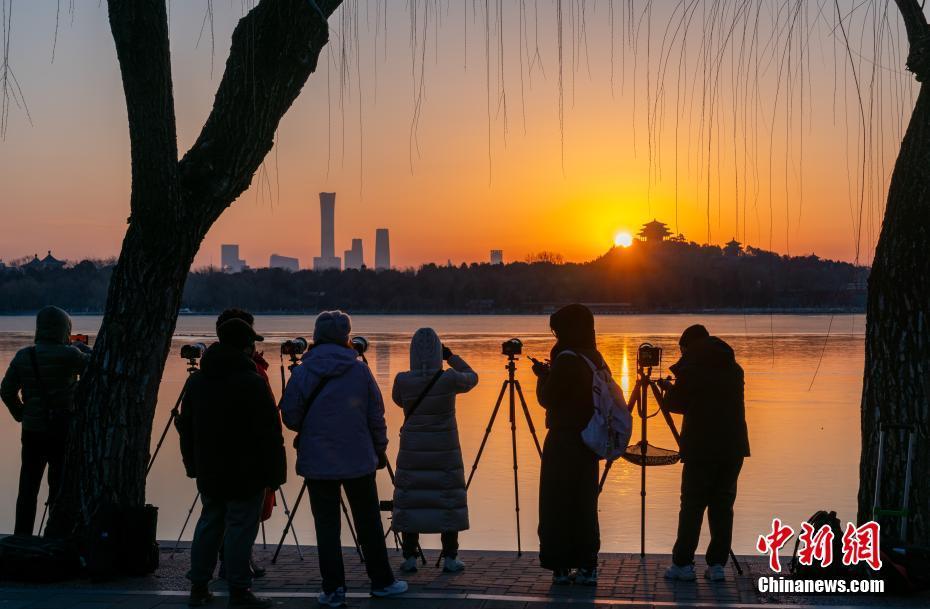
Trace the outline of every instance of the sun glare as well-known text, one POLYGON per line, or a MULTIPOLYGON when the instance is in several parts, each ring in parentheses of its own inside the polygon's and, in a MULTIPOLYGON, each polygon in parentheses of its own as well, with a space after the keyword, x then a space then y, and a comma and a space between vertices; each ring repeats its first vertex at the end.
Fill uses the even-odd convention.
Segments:
POLYGON ((633 241, 632 235, 629 232, 623 231, 616 233, 614 241, 616 247, 622 247, 626 248, 631 246, 633 241))

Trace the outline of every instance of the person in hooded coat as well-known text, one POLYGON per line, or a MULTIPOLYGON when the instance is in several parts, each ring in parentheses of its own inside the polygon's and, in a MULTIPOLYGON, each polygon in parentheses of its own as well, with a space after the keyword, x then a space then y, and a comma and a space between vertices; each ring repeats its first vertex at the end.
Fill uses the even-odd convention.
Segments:
POLYGON ((306 479, 317 538, 322 585, 322 590, 318 598, 320 604, 336 607, 345 605, 346 585, 340 533, 341 524, 340 501, 344 489, 351 510, 371 585, 371 594, 380 597, 393 596, 407 591, 407 583, 395 578, 388 559, 375 476, 376 471, 387 465, 385 453, 388 443, 382 395, 371 371, 350 344, 351 318, 341 311, 326 311, 317 316, 313 336, 313 346, 303 355, 301 365, 295 368, 287 384, 280 405, 285 426, 298 433, 297 472, 306 479))
POLYGON ((583 355, 597 366, 604 366, 604 359, 597 349, 593 313, 582 305, 573 303, 551 315, 550 326, 557 340, 551 351, 549 365, 537 363, 532 367, 538 378, 537 397, 546 414, 547 435, 544 443, 540 476, 539 513, 540 565, 552 571, 554 584, 569 584, 574 577, 575 584, 595 585, 597 581, 597 567, 600 542, 597 508, 598 500, 598 457, 582 442, 581 433, 594 413, 592 391, 593 375, 588 365, 579 355, 583 355))
POLYGON ((401 430, 394 496, 393 527, 402 534, 404 562, 401 569, 408 572, 415 571, 420 533, 441 533, 445 572, 459 572, 466 566, 457 557, 459 531, 467 530, 469 526, 464 468, 455 414, 456 395, 470 391, 478 382, 478 376, 466 362, 445 346, 432 328, 420 328, 413 336, 410 349, 410 370, 397 374, 392 393, 393 401, 404 410, 405 422, 401 430), (450 369, 443 370, 443 361, 448 362, 450 369))
POLYGON ((733 508, 737 493, 737 483, 744 459, 750 455, 744 403, 744 372, 736 361, 733 349, 724 341, 710 334, 703 325, 692 325, 684 331, 679 341, 682 357, 669 368, 676 378, 674 385, 663 383, 665 390, 665 406, 672 412, 683 414, 680 442, 682 465, 681 501, 677 537, 673 550, 673 564, 665 571, 666 578, 690 581, 696 578, 693 562, 706 509, 711 537, 705 556, 707 566, 704 577, 716 582, 725 579, 724 567, 727 561, 732 540, 733 508))
POLYGON ((78 378, 90 360, 90 349, 81 343, 71 343, 71 320, 67 313, 58 307, 48 306, 39 311, 36 320, 35 345, 19 350, 12 360, 0 386, 0 397, 16 421, 21 424, 22 459, 17 500, 14 533, 20 535, 32 535, 35 523, 38 493, 43 475, 48 467, 49 501, 50 509, 54 510, 54 501, 59 492, 71 417, 74 409, 74 394, 78 378))

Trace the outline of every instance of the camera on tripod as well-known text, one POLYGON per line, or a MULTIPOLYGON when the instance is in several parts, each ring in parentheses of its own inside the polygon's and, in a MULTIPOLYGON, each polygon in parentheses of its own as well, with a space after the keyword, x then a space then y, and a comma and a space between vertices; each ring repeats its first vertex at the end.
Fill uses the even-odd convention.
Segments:
POLYGON ((662 348, 648 343, 644 343, 639 346, 637 354, 637 365, 641 368, 650 368, 657 367, 661 365, 662 348))
POLYGON ((517 356, 522 354, 523 342, 518 338, 512 338, 502 343, 502 354, 511 357, 517 356))
POLYGON ((369 348, 369 341, 364 337, 360 336, 356 336, 351 339, 351 345, 353 349, 357 352, 359 356, 363 356, 369 348))
POLYGON ((281 353, 284 355, 292 356, 296 357, 304 353, 308 348, 308 342, 303 336, 285 341, 281 346, 281 353))
POLYGON ((189 344, 181 346, 180 357, 184 359, 193 360, 200 359, 203 355, 207 348, 205 344, 201 342, 189 344))

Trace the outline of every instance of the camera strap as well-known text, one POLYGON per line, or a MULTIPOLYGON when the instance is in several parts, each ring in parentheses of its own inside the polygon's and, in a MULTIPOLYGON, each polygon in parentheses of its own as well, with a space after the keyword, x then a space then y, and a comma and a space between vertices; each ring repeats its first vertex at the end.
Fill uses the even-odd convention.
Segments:
POLYGON ((431 379, 429 383, 418 397, 409 411, 406 412, 404 421, 406 422, 414 413, 429 393, 435 384, 443 374, 444 371, 441 367, 431 379))

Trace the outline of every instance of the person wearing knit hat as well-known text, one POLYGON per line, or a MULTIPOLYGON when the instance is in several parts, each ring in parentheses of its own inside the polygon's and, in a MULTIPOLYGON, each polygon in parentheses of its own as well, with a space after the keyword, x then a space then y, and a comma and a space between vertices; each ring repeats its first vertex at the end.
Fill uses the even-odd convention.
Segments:
POLYGON ((669 411, 684 415, 679 442, 682 467, 681 500, 677 537, 673 550, 672 563, 665 572, 665 578, 687 581, 695 580, 694 558, 706 510, 711 538, 705 557, 707 564, 704 576, 712 581, 720 581, 726 578, 724 567, 729 557, 733 523, 733 507, 737 494, 737 481, 745 458, 750 455, 744 403, 744 375, 732 348, 720 338, 711 335, 703 325, 695 324, 686 329, 679 340, 681 358, 669 368, 675 376, 675 383, 661 382, 665 391, 664 404, 669 411))
POLYGON ((71 342, 72 321, 66 311, 54 306, 47 306, 40 310, 36 318, 35 344, 18 351, 12 360, 0 386, 0 396, 16 422, 21 423, 22 459, 16 508, 14 534, 32 535, 34 531, 38 494, 46 468, 48 468, 49 510, 53 512, 61 481, 70 419, 75 407, 73 399, 79 376, 84 370, 90 358, 90 349, 84 344, 71 342))
POLYGON ((341 311, 324 311, 315 320, 312 346, 302 357, 301 364, 295 368, 286 387, 280 403, 283 421, 288 428, 298 433, 296 470, 306 481, 316 531, 322 587, 318 600, 321 605, 336 607, 345 605, 346 585, 340 533, 340 499, 344 490, 352 513, 371 586, 370 593, 377 597, 395 596, 408 590, 406 582, 395 579, 387 553, 375 474, 387 464, 386 450, 388 442, 382 395, 373 374, 350 345, 351 318, 341 311))

